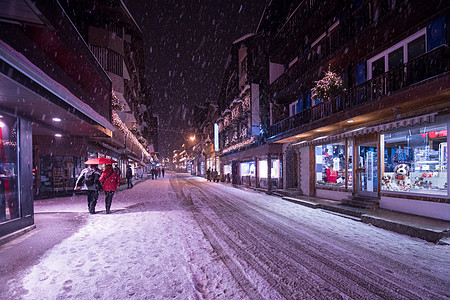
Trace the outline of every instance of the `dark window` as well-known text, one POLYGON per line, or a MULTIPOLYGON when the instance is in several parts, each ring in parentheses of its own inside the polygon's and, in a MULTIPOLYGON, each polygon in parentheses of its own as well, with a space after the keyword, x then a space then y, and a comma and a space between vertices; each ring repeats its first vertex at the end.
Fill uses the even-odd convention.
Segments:
POLYGON ((397 49, 388 54, 388 69, 391 70, 395 68, 399 67, 404 63, 403 52, 403 47, 401 47, 397 49))
POLYGON ((384 56, 380 58, 372 63, 372 78, 382 74, 385 72, 385 67, 384 56))
POLYGON ((425 54, 425 35, 423 35, 418 38, 408 43, 408 61, 412 60, 417 57, 423 54, 425 54))

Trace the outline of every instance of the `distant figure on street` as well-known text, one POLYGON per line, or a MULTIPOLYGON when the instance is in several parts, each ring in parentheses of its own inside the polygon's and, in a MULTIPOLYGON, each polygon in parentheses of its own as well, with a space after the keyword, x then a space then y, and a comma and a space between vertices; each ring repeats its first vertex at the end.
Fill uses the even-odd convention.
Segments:
POLYGON ((164 179, 165 173, 165 168, 162 168, 161 173, 162 171, 162 176, 164 179))
POLYGON ((127 186, 128 189, 133 188, 133 185, 132 181, 133 173, 130 165, 128 165, 127 168, 126 172, 127 186))
POLYGON ((102 185, 103 190, 105 193, 105 200, 106 214, 110 214, 110 208, 112 203, 112 199, 115 192, 117 188, 120 183, 120 177, 117 172, 113 170, 112 165, 109 164, 105 166, 105 170, 102 173, 99 179, 99 180, 102 185))
POLYGON ((211 181, 211 170, 209 167, 207 171, 206 170, 206 175, 207 181, 211 181))
POLYGON ((218 173, 216 169, 214 169, 213 173, 212 171, 213 177, 212 175, 213 179, 213 182, 219 182, 218 173))
POLYGON ((158 177, 161 177, 161 168, 158 168, 158 177))
POLYGON ((87 196, 88 208, 90 214, 95 214, 95 207, 97 203, 100 187, 101 189, 99 179, 101 175, 101 171, 99 170, 97 165, 87 165, 87 167, 82 170, 77 179, 74 189, 77 190, 79 189, 87 192, 87 196))

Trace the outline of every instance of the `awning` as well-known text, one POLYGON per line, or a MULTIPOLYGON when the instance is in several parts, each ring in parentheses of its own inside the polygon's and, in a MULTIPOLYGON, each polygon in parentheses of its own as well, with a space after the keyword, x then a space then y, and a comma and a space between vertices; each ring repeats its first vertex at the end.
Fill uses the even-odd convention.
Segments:
POLYGON ((437 112, 419 116, 411 118, 404 119, 391 122, 369 127, 365 127, 358 129, 352 130, 344 133, 321 137, 316 138, 312 140, 307 141, 293 144, 302 144, 306 145, 315 144, 321 144, 325 142, 340 140, 349 137, 363 135, 372 133, 379 132, 387 131, 410 126, 420 125, 424 123, 431 123, 435 122, 437 112))

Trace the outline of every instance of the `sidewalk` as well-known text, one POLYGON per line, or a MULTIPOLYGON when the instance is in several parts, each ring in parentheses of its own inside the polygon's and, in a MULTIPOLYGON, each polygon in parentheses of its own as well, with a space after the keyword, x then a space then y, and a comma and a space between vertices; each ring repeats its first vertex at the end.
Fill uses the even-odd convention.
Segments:
POLYGON ((327 212, 349 218, 379 227, 384 229, 418 238, 435 243, 444 244, 450 244, 450 222, 446 221, 383 209, 379 208, 375 209, 366 209, 345 205, 338 201, 320 198, 305 196, 291 195, 287 196, 285 191, 274 191, 272 195, 280 196, 284 200, 317 209, 321 209, 327 212))

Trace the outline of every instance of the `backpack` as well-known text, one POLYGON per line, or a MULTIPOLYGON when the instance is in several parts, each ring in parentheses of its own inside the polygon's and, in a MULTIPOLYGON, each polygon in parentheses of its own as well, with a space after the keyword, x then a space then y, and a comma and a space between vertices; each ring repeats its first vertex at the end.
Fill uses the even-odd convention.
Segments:
POLYGON ((84 181, 87 187, 92 186, 95 184, 95 175, 94 177, 95 171, 91 169, 86 172, 84 181))

